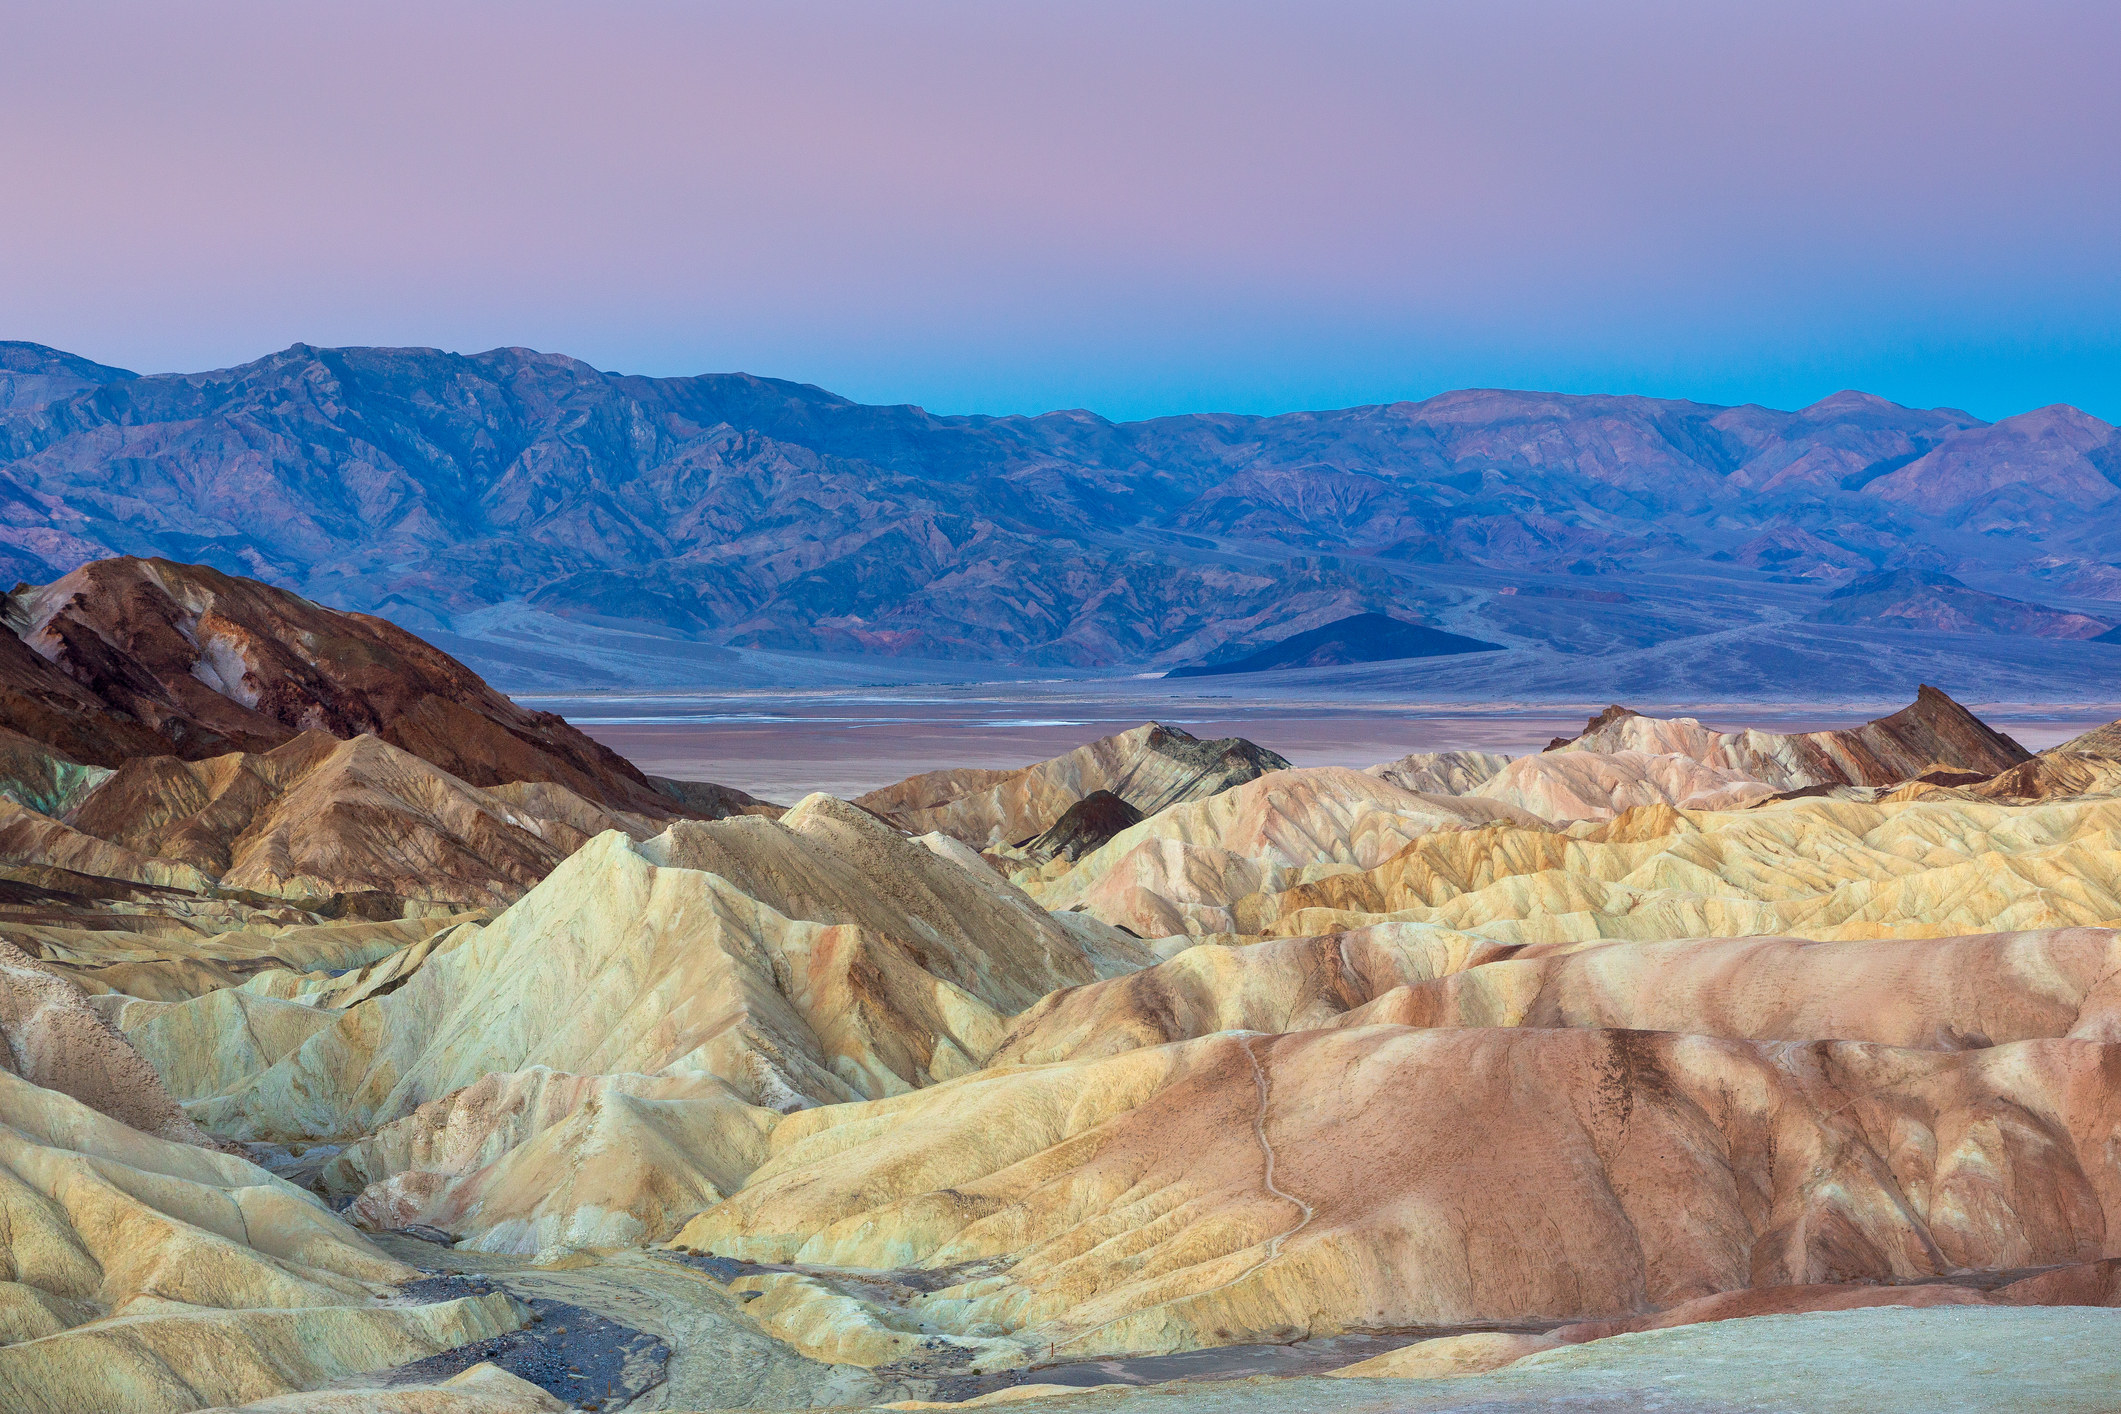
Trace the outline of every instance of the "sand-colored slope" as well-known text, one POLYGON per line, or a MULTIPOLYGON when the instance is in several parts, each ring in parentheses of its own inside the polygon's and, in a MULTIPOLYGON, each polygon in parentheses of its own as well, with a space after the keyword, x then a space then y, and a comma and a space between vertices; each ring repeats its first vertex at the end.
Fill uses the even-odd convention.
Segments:
POLYGON ((1364 768, 1366 773, 1377 776, 1405 789, 1421 793, 1450 795, 1467 794, 1493 777, 1510 763, 1510 758, 1500 754, 1474 751, 1416 753, 1364 768))
POLYGON ((65 1411, 183 1411, 305 1388, 366 1368, 408 1360, 514 1328, 521 1314, 506 1297, 483 1297, 424 1306, 384 1305, 377 1299, 413 1271, 381 1254, 309 1195, 230 1155, 146 1135, 55 1091, 0 1073, 0 1387, 0 1408, 65 1411))
POLYGON ((1423 835, 1506 821, 1532 831, 1545 823, 1510 805, 1471 797, 1424 796, 1353 769, 1328 767, 1281 771, 1203 800, 1173 807, 1122 832, 1071 867, 1063 859, 1015 878, 1045 906, 1055 910, 1079 908, 1143 936, 1243 931, 1230 906, 1255 891, 1289 888, 1310 874, 1350 872, 1374 868, 1423 835))
POLYGON ((1627 749, 1612 752, 1558 751, 1520 757, 1468 793, 1512 805, 1542 818, 1558 822, 1588 819, 1606 819, 1633 807, 1658 804, 1688 809, 1738 809, 1776 795, 1776 789, 1731 768, 1717 766, 1677 753, 1653 754, 1627 749))
POLYGON ((1008 772, 957 769, 926 773, 860 797, 858 804, 885 815, 914 834, 938 831, 981 848, 1020 843, 1051 828, 1074 803, 1100 790, 1112 793, 1146 816, 1178 803, 1202 799, 1290 764, 1284 758, 1239 739, 1203 742, 1178 729, 1152 723, 1087 744, 1054 759, 1008 772))
MULTIPOLYGON (((270 1063, 191 1106, 213 1132, 253 1140, 375 1137, 337 1181, 379 1181, 415 1167, 434 1177, 401 1180, 376 1208, 465 1219, 457 1228, 511 1250, 623 1231, 634 1241, 734 1186, 755 1163, 770 1111, 895 1093, 973 1071, 1004 1036, 1007 1015, 1095 975, 1081 942, 975 858, 969 866, 902 837, 857 808, 816 795, 778 823, 753 817, 682 825, 641 845, 616 832, 598 837, 490 925, 451 932, 401 986, 348 1007, 270 1063), (614 1167, 571 1191, 550 1176, 603 1153, 614 1167), (680 1156, 669 1183, 656 1176, 668 1155, 680 1156), (456 1135, 445 1144, 418 1138, 431 1129, 456 1135), (547 1070, 575 1079, 505 1078, 547 1070)), ((218 1008, 255 1009, 258 1001, 210 998, 184 1004, 209 1034, 218 1008)), ((213 1078, 229 1079, 217 1051, 213 1078)))
POLYGON ((1319 879, 1276 894, 1226 904, 1245 933, 1320 934, 1384 920, 1425 921, 1510 942, 1785 934, 1811 938, 1929 936, 2102 924, 2121 919, 2121 801, 2093 799, 2015 807, 1949 798, 1862 803, 1807 798, 1739 812, 1681 812, 1646 806, 1599 826, 1559 834, 1497 829, 1426 835, 1374 870, 1319 879))
POLYGON ((1223 1035, 1099 1060, 994 1072, 877 1104, 791 1116, 773 1135, 774 1156, 744 1191, 687 1225, 679 1242, 737 1256, 849 1267, 972 1268, 893 1311, 848 1309, 810 1278, 771 1278, 760 1319, 799 1338, 880 1360, 900 1357, 909 1320, 1013 1344, 1027 1357, 1281 1339, 1357 1328, 1622 1315, 1750 1285, 1892 1277, 2082 1261, 2109 1255, 2121 1185, 2104 1149, 2121 1116, 2120 1049, 2083 1041, 2029 1041, 1972 1052, 1927 1052, 1853 1043, 1770 1044, 1636 1032, 1366 1027, 1269 1037, 1223 1035))
POLYGON ((7 800, 0 800, 0 861, 15 865, 46 865, 92 878, 117 880, 202 893, 212 885, 212 879, 193 864, 180 858, 159 857, 152 849, 144 851, 85 832, 7 800))
POLYGON ((223 917, 215 910, 173 918, 136 913, 130 919, 153 932, 103 928, 11 927, 25 952, 56 966, 92 994, 155 1002, 180 1002, 234 985, 294 1000, 314 992, 334 992, 384 978, 371 970, 463 922, 486 917, 476 911, 432 918, 348 919, 318 922, 292 908, 272 911, 250 910, 249 926, 219 929, 223 917))
POLYGON ((58 1091, 128 1126, 175 1142, 205 1144, 211 1142, 180 1109, 154 1068, 133 1044, 92 1006, 86 993, 60 970, 34 960, 10 944, 0 940, 0 1069, 48 1090, 58 1091))
POLYGON ((328 1192, 357 1197, 347 1216, 367 1228, 386 1229, 416 1224, 476 1236, 471 1245, 489 1250, 535 1252, 552 1248, 628 1246, 667 1237, 683 1222, 735 1190, 766 1155, 766 1138, 777 1116, 743 1100, 732 1087, 708 1074, 569 1076, 539 1068, 488 1077, 420 1108, 350 1147, 324 1167, 322 1182, 328 1192))
POLYGON ((1783 938, 1708 939, 1529 947, 1476 966, 1409 982, 1327 1023, 1338 1025, 1396 1024, 1433 1027, 1610 1027, 1763 1040, 1849 1039, 1912 1048, 1958 1050, 2054 1037, 2121 1043, 2121 933, 2106 929, 2074 929, 1950 938, 1814 942, 1783 938))
POLYGON ((2063 1037, 2121 1043, 2121 931, 2085 928, 1944 938, 1816 942, 1785 937, 1512 946, 1425 925, 1400 923, 1317 937, 1270 940, 1247 946, 1200 945, 1142 972, 1054 994, 1016 1019, 991 1063, 1037 1063, 1102 1056, 1231 1029, 1280 1033, 1329 1026, 1625 1028, 1759 1040, 1859 1040, 1922 1049, 1969 1049, 2021 1040, 2063 1037))
POLYGON ((1510 955, 1513 948, 1424 924, 1385 924, 1323 937, 1275 939, 1240 947, 1206 944, 1190 947, 1164 963, 1119 977, 1054 993, 1016 1018, 989 1064, 1041 1063, 1099 1056, 1232 1030, 1278 1033, 1324 1026, 1409 986, 1510 955))

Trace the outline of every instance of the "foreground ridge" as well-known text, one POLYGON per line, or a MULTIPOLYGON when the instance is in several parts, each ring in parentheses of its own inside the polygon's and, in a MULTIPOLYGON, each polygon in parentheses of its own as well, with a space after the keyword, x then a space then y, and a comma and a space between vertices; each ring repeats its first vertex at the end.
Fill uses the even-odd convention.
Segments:
POLYGON ((1676 1387, 1728 1405, 1760 1378, 1826 1381, 1792 1408, 1942 1407, 1918 1351, 1954 1350, 2019 1382, 1987 1407, 2063 1407, 2112 1392, 2121 1231, 2121 722, 2033 756, 1938 690, 1853 731, 1776 735, 1612 709, 1539 754, 1410 754, 1365 770, 1295 766, 1266 746, 1149 723, 1012 770, 930 770, 851 802, 815 793, 785 810, 706 783, 656 782, 399 631, 208 571, 130 560, 12 595, 18 662, 0 730, 0 1074, 0 1404, 19 1408, 506 1413, 600 1407, 907 1407, 1026 1397, 1072 1406, 1459 1408, 1474 1400, 1626 1399, 1676 1387))

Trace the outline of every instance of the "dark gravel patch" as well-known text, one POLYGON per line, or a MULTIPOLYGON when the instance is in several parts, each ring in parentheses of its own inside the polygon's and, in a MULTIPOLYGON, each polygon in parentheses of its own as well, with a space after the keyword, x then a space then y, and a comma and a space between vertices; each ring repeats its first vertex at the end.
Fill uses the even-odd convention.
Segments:
MULTIPOLYGON (((374 1382, 385 1387, 439 1383, 479 1363, 489 1362, 578 1408, 595 1409, 621 1405, 664 1382, 672 1349, 659 1336, 617 1323, 583 1307, 542 1298, 515 1296, 532 1310, 531 1322, 519 1330, 457 1348, 383 1372, 374 1382)), ((429 1275, 401 1285, 400 1296, 421 1304, 506 1290, 504 1285, 478 1275, 429 1275)))

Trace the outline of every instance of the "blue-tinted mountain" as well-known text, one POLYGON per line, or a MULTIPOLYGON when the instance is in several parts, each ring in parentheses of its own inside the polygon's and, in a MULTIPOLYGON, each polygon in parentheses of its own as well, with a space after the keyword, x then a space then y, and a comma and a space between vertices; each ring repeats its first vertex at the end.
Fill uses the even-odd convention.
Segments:
POLYGON ((2019 571, 2069 583, 2067 567, 2121 559, 2121 444, 2111 426, 2059 407, 1995 423, 1846 392, 1796 412, 1653 399, 1473 390, 1413 402, 1267 417, 1208 414, 1117 424, 1080 410, 1033 417, 943 417, 912 406, 865 406, 808 385, 738 374, 660 379, 613 374, 556 354, 296 346, 232 370, 140 376, 31 344, 0 345, 0 575, 37 583, 110 553, 159 555, 260 578, 336 606, 374 611, 452 644, 520 642, 538 625, 571 624, 591 639, 608 627, 719 646, 1097 668, 1178 664, 1243 653, 1360 612, 1421 619, 1504 645, 1594 655, 1809 615, 1835 582, 1872 569, 1939 568, 1987 592, 2025 594, 2019 571))

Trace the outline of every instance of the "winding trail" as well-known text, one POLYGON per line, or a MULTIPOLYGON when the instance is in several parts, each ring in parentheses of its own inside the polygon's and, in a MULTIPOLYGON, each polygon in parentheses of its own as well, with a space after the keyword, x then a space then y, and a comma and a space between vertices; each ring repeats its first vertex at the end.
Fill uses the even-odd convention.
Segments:
POLYGON ((1263 1185, 1270 1194, 1297 1207, 1302 1215, 1294 1224, 1268 1240, 1263 1254, 1243 1271, 1214 1287, 1173 1297, 1118 1315, 1064 1340, 1049 1344, 1048 1355, 1084 1340, 1118 1322, 1181 1301, 1209 1297, 1242 1282, 1279 1257, 1286 1242, 1314 1220, 1316 1210, 1304 1200, 1280 1188, 1275 1180, 1276 1152, 1265 1130, 1271 1091, 1270 1080, 1253 1047, 1256 1040, 1265 1039, 1262 1033, 1247 1033, 1241 1045, 1253 1071, 1259 1098, 1254 1121, 1255 1136, 1264 1157, 1263 1185))

